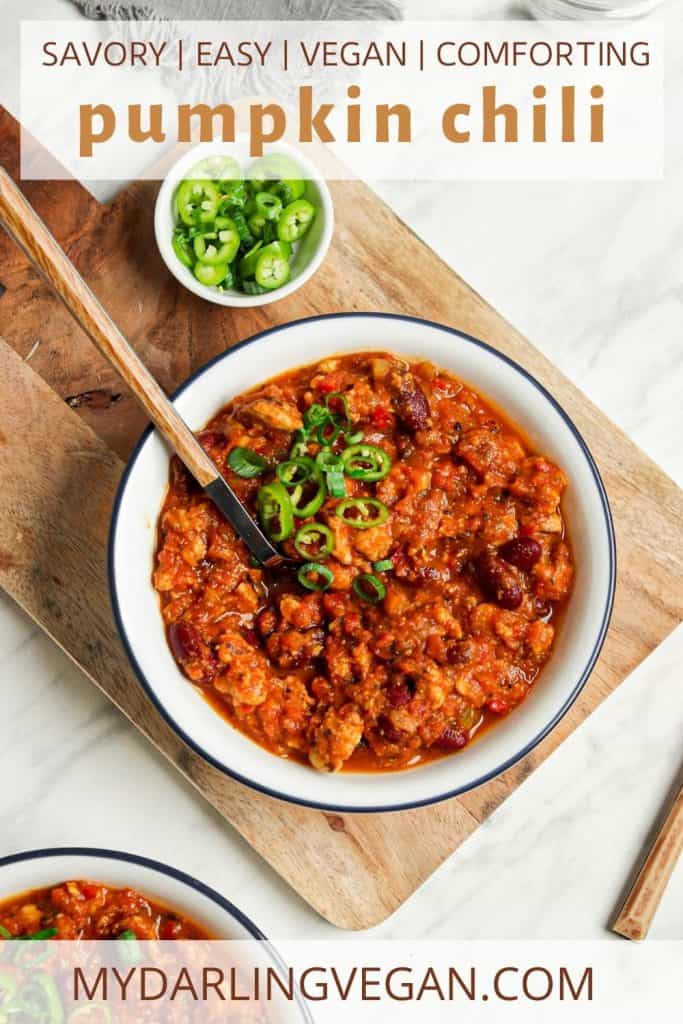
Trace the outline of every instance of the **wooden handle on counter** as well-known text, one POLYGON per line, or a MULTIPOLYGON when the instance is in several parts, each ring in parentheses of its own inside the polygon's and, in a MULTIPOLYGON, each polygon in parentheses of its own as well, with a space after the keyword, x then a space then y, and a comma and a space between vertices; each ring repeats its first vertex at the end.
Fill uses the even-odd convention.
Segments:
POLYGON ((622 908, 612 926, 613 931, 631 940, 641 940, 645 938, 663 894, 683 849, 683 787, 682 785, 667 817, 656 838, 641 870, 622 908))
POLYGON ((4 168, 0 166, 0 220, 5 228, 47 280, 75 318, 126 383, 146 410, 150 418, 201 486, 205 487, 217 478, 218 472, 215 465, 199 444, 187 425, 176 411, 159 385, 138 357, 4 168))

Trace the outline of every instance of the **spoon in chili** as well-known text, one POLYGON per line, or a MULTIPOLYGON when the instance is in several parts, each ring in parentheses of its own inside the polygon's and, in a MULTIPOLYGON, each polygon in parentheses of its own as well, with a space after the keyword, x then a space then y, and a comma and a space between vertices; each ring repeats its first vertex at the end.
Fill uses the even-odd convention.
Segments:
POLYGON ((4 168, 0 165, 0 223, 48 282, 69 311, 130 388, 156 427, 198 483, 230 524, 258 562, 270 570, 293 562, 279 552, 251 516, 151 374, 141 361, 61 248, 4 168))

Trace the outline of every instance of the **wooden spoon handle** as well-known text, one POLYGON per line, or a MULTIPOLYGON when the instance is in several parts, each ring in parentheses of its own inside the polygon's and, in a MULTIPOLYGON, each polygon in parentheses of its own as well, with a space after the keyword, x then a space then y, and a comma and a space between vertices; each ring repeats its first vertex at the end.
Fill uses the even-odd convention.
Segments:
POLYGON ((662 896, 683 849, 683 790, 682 786, 652 846, 641 870, 622 908, 612 926, 612 930, 629 939, 640 940, 645 938, 662 896))
POLYGON ((127 384, 146 410, 150 418, 201 486, 205 487, 219 476, 216 466, 197 441, 187 425, 176 411, 159 385, 135 353, 4 168, 0 166, 0 220, 7 231, 41 272, 70 311, 127 384))

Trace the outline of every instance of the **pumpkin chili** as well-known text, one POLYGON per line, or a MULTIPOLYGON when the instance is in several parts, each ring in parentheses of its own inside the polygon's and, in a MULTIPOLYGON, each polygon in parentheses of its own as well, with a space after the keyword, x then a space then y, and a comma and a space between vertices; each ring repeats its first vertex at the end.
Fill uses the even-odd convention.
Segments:
POLYGON ((114 888, 101 883, 82 880, 69 880, 57 885, 28 891, 0 901, 0 939, 11 940, 108 940, 112 939, 169 940, 210 939, 210 935, 190 918, 166 907, 131 888, 114 888))
POLYGON ((460 750, 525 699, 550 655, 560 614, 571 592, 574 570, 561 503, 567 480, 561 469, 531 447, 518 429, 486 399, 452 375, 426 362, 404 360, 386 353, 360 353, 327 359, 282 375, 231 401, 197 436, 244 503, 286 554, 302 561, 297 574, 270 576, 252 562, 243 544, 175 458, 171 462, 169 488, 161 511, 153 578, 173 656, 187 677, 231 724, 275 754, 307 761, 320 771, 399 769, 460 750))

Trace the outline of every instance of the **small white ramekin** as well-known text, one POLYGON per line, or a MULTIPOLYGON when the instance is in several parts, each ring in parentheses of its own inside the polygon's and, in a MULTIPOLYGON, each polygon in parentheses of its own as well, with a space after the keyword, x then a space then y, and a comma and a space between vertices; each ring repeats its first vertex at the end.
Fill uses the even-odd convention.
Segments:
POLYGON ((317 206, 317 215, 310 229, 298 245, 291 264, 292 274, 288 283, 277 289, 260 295, 249 296, 235 289, 223 291, 201 284, 195 277, 191 269, 181 263, 172 248, 172 238, 177 219, 174 200, 176 190, 181 181, 189 176, 193 168, 203 159, 214 156, 234 156, 243 168, 247 168, 255 161, 249 156, 247 136, 239 136, 234 144, 220 142, 203 143, 186 152, 171 168, 163 181, 156 200, 154 224, 156 242, 161 256, 170 272, 188 290, 212 303, 233 307, 254 307, 266 305, 291 295, 304 285, 320 267, 330 246, 334 228, 334 210, 330 191, 319 171, 306 157, 289 145, 282 142, 267 148, 264 155, 281 154, 294 160, 301 169, 306 182, 305 197, 317 206))

